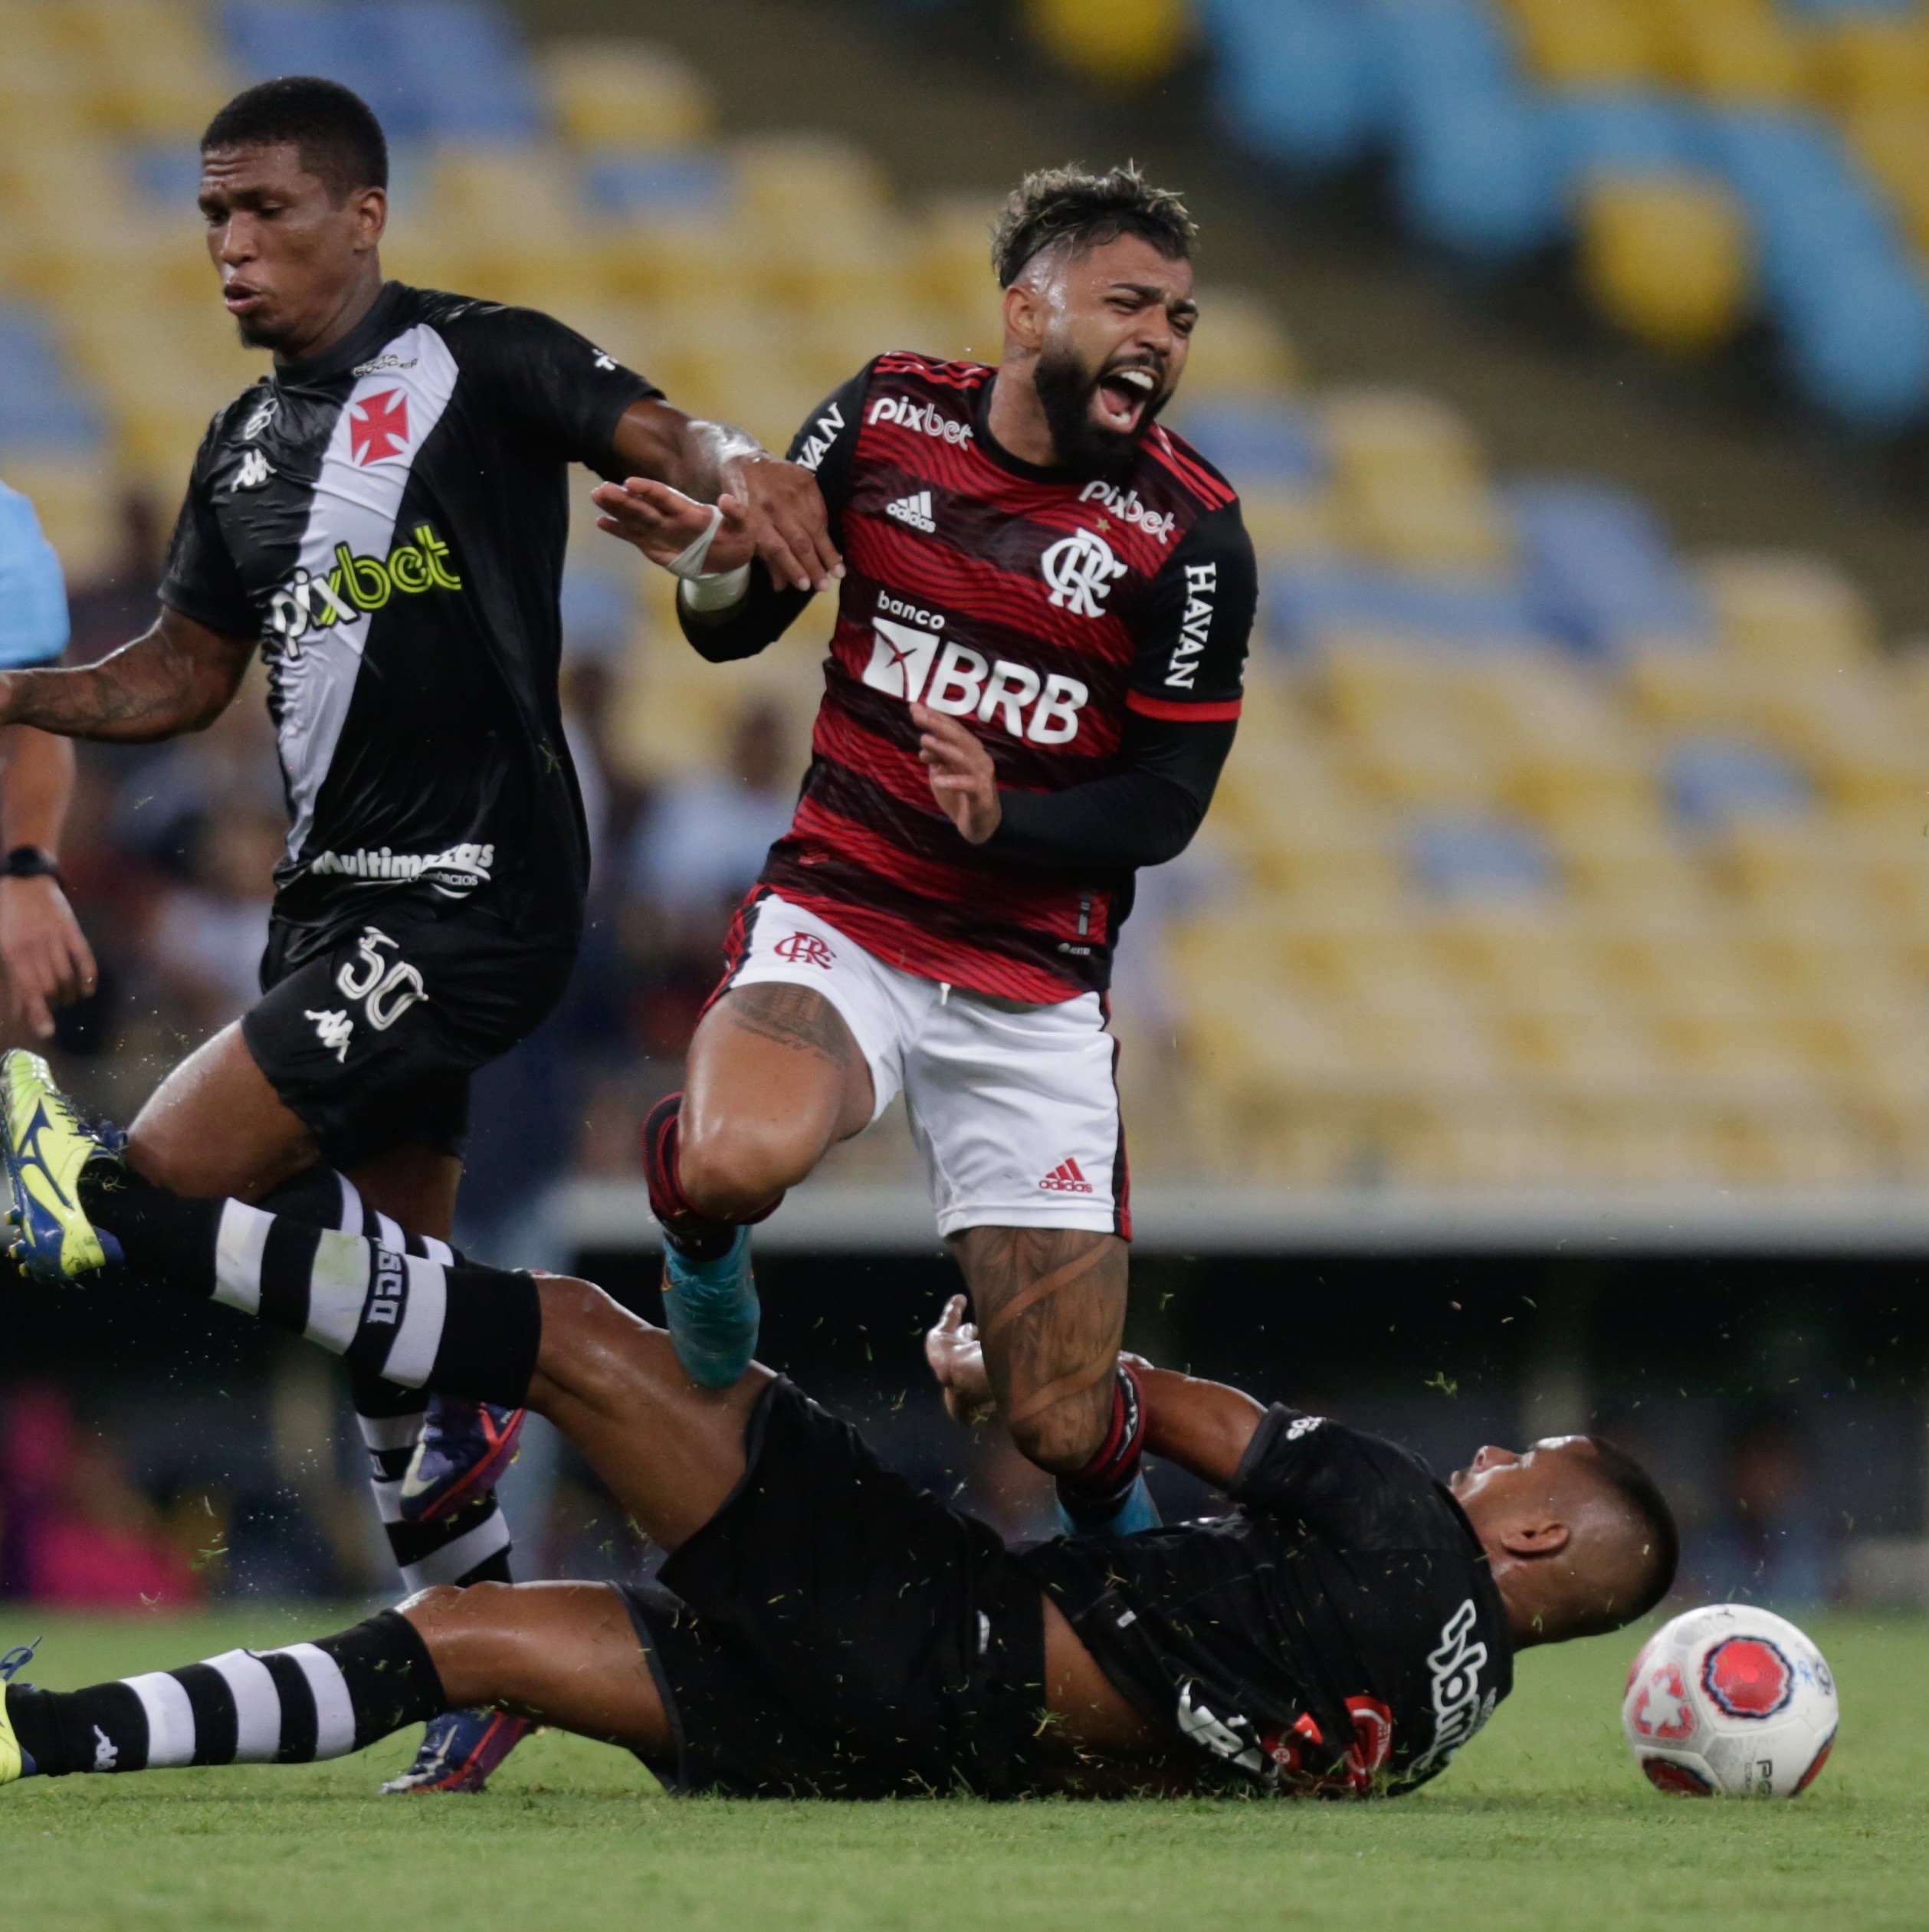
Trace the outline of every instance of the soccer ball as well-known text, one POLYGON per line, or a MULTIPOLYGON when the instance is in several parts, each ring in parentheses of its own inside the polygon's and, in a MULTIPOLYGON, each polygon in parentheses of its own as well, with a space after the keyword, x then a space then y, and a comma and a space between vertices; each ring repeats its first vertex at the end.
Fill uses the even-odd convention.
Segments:
POLYGON ((1645 1776, 1661 1791, 1692 1797, 1723 1795, 1793 1797, 1808 1787, 1822 1768, 1834 1742, 1839 1704, 1832 1675, 1819 1650, 1802 1631, 1782 1618, 1747 1605, 1725 1604, 1704 1607, 1675 1618, 1653 1635, 1637 1655, 1629 1673, 1621 1714, 1628 1741, 1645 1776))

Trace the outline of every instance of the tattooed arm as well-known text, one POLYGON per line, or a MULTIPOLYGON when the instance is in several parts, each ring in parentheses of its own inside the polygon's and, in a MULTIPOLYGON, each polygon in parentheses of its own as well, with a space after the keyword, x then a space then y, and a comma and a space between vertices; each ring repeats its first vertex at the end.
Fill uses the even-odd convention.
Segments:
POLYGON ((254 642, 221 635, 166 607, 149 631, 95 664, 73 669, 37 668, 0 674, 0 724, 27 724, 60 736, 120 743, 149 743, 203 729, 224 710, 235 694, 254 649, 254 642))

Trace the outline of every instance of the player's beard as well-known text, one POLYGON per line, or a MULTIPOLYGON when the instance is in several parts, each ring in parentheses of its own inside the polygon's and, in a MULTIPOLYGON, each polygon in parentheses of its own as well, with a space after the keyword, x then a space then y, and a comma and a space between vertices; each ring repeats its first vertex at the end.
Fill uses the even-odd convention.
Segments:
POLYGON ((1137 460, 1140 446, 1170 396, 1169 391, 1155 394, 1142 410, 1133 428, 1127 432, 1108 429, 1093 420, 1093 403, 1104 369, 1090 369, 1068 346, 1048 346, 1041 352, 1034 369, 1034 385, 1061 465, 1077 473, 1115 481, 1128 474, 1137 460))

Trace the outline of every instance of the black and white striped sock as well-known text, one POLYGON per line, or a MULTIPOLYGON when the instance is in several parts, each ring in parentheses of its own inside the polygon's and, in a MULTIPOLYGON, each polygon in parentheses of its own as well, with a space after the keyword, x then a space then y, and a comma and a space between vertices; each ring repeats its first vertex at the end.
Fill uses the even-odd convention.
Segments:
POLYGON ((389 1610, 333 1638, 263 1652, 237 1650, 171 1672, 153 1673, 64 1694, 15 1686, 6 1690, 6 1711, 22 1747, 41 1776, 107 1773, 246 1763, 305 1763, 343 1757, 412 1723, 425 1721, 448 1707, 439 1676, 422 1637, 400 1614, 389 1610))
MULTIPOLYGON (((438 1585, 511 1581, 512 1533, 492 1490, 477 1496, 448 1516, 430 1523, 409 1523, 402 1517, 401 1487, 428 1419, 427 1396, 358 1368, 351 1368, 351 1388, 358 1423, 370 1461, 370 1484, 385 1537, 405 1588, 412 1592, 438 1585)), ((372 1235, 389 1249, 451 1266, 458 1258, 448 1245, 434 1237, 408 1235, 392 1218, 368 1208, 352 1181, 333 1170, 313 1169, 310 1175, 326 1177, 319 1186, 302 1176, 304 1198, 294 1202, 278 1191, 261 1205, 277 1212, 292 1212, 346 1234, 372 1235)))

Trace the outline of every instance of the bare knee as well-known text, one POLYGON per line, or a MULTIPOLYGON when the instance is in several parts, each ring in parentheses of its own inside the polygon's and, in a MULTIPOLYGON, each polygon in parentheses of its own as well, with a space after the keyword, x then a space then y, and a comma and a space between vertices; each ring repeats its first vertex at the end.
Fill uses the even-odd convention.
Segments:
POLYGON ((792 1122, 727 1122, 708 1127, 698 1126, 686 1114, 679 1134, 678 1178, 686 1197, 701 1212, 723 1220, 736 1220, 756 1214, 809 1175, 825 1150, 821 1137, 792 1122))

